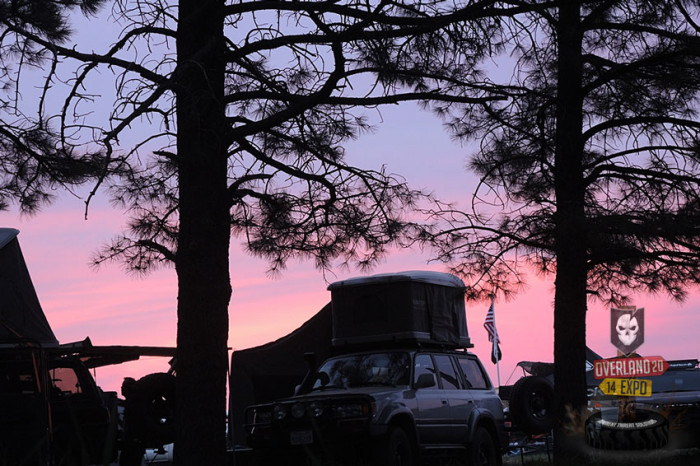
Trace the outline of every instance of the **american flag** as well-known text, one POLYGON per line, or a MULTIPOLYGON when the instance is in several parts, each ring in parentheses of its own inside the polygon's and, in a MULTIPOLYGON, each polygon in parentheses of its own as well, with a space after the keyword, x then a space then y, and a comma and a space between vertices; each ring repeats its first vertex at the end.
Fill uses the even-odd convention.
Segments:
POLYGON ((492 299, 491 304, 488 310, 484 324, 484 328, 485 328, 489 336, 489 341, 492 342, 492 351, 491 360, 495 364, 501 359, 502 355, 499 344, 500 340, 496 329, 495 318, 494 303, 494 299, 492 299))

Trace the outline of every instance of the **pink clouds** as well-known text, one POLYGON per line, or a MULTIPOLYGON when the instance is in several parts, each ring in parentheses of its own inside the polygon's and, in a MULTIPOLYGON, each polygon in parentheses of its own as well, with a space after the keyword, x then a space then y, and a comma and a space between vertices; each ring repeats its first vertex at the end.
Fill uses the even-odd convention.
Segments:
MULTIPOLYGON (((96 271, 87 266, 90 253, 117 231, 117 225, 110 231, 106 221, 116 224, 113 214, 101 211, 72 230, 69 222, 54 224, 66 213, 43 215, 15 223, 3 213, 3 223, 21 229, 19 240, 42 305, 58 339, 64 343, 90 337, 95 345, 174 345, 176 330, 176 285, 174 271, 167 269, 142 278, 126 276, 117 264, 108 265, 96 271)), ((324 277, 309 264, 293 263, 276 279, 265 275, 267 264, 238 251, 234 240, 231 261, 233 294, 230 306, 230 347, 240 349, 263 344, 281 337, 298 327, 330 301, 327 283, 359 275, 355 270, 338 270, 335 276, 324 277)), ((505 384, 520 360, 551 361, 553 344, 552 316, 553 286, 551 281, 531 277, 526 291, 509 302, 496 301, 496 322, 502 341, 501 382, 505 384)), ((700 296, 695 292, 686 303, 678 305, 662 297, 642 296, 634 303, 647 309, 646 343, 639 349, 642 354, 661 355, 668 359, 700 357, 700 347, 695 337, 700 331, 700 296)), ((149 372, 168 370, 166 358, 156 358, 97 370, 98 380, 106 390, 118 390, 124 376, 139 377, 149 372)), ((489 303, 467 303, 467 319, 474 352, 482 358, 494 382, 497 378, 495 366, 490 363, 490 347, 483 323, 489 303)), ((609 340, 609 309, 599 304, 591 303, 588 316, 588 344, 603 356, 615 354, 609 340)), ((427 264, 428 255, 402 249, 389 257, 371 273, 377 273, 419 269, 444 270, 440 264, 427 264)))
MULTIPOLYGON (((667 359, 679 359, 700 358, 700 344, 696 338, 700 332, 700 297, 697 293, 691 295, 687 301, 682 303, 674 302, 664 296, 642 295, 637 296, 633 305, 645 308, 645 342, 637 351, 643 355, 660 355, 667 359)), ((596 349, 602 356, 609 357, 615 355, 616 350, 610 342, 610 310, 601 306, 590 306, 587 322, 589 346, 592 341, 601 349, 596 349)))
MULTIPOLYGON (((121 230, 125 221, 122 213, 109 208, 101 197, 94 204, 87 221, 83 219, 83 205, 80 199, 68 197, 34 217, 21 219, 14 213, 0 213, 1 225, 21 229, 19 240, 43 308, 60 342, 77 341, 89 336, 95 345, 174 345, 176 333, 176 284, 174 270, 164 269, 143 278, 127 277, 118 264, 109 264, 96 271, 88 266, 91 253, 121 230)), ((260 345, 284 336, 307 320, 329 301, 328 283, 361 274, 354 270, 337 270, 325 277, 308 263, 292 263, 279 277, 271 278, 266 275, 267 264, 242 252, 240 239, 232 238, 231 277, 233 292, 230 307, 230 347, 237 349, 260 345)), ((441 198, 468 201, 474 186, 472 177, 463 169, 469 151, 452 144, 442 131, 439 121, 425 112, 411 111, 412 106, 383 110, 385 122, 380 132, 367 135, 348 145, 347 149, 354 162, 366 167, 376 167, 386 162, 388 171, 403 174, 413 186, 436 190, 441 198)), ((505 384, 519 360, 551 361, 553 344, 553 286, 551 277, 544 280, 531 276, 528 290, 509 302, 497 301, 495 305, 497 327, 502 340, 501 382, 505 384)), ((661 297, 640 296, 634 304, 647 308, 647 341, 640 349, 641 354, 658 355, 671 359, 700 357, 700 294, 691 289, 692 293, 687 303, 679 305, 661 297)), ((124 376, 139 377, 149 372, 167 370, 167 361, 162 357, 98 370, 98 380, 106 390, 118 390, 124 376)), ((496 367, 490 363, 490 344, 482 326, 489 303, 467 303, 467 322, 475 352, 485 363, 492 378, 496 382, 496 367)), ((590 347, 606 357, 615 351, 609 341, 609 309, 592 302, 588 314, 588 342, 590 347)), ((414 250, 398 250, 370 273, 423 269, 445 270, 440 264, 428 264, 429 254, 414 250)))

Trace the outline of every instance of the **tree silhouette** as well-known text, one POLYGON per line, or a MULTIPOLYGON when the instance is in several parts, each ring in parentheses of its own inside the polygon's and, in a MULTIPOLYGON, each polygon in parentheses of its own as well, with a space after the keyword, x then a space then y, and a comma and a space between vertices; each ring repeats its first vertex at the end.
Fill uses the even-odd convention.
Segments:
POLYGON ((345 159, 341 143, 371 128, 363 110, 410 100, 472 103, 501 98, 484 87, 473 65, 496 44, 499 25, 491 16, 516 14, 520 7, 495 8, 495 2, 321 2, 181 0, 177 2, 115 1, 108 21, 100 20, 106 37, 114 23, 120 25, 109 45, 99 52, 99 36, 91 43, 64 46, 12 19, 0 19, 4 27, 45 53, 51 61, 44 76, 44 94, 62 99, 54 113, 59 141, 75 154, 100 152, 103 167, 87 200, 107 186, 115 202, 132 214, 128 233, 118 237, 95 258, 96 263, 119 259, 131 270, 143 272, 163 264, 173 264, 178 275, 177 386, 179 428, 175 460, 179 464, 224 464, 224 429, 228 323, 228 305, 231 294, 228 253, 232 233, 252 253, 270 260, 271 271, 279 271, 290 257, 309 257, 322 269, 335 261, 370 266, 406 228, 402 212, 420 196, 395 175, 352 166, 345 159), (113 102, 102 86, 107 77, 114 77, 113 102), (106 105, 111 105, 108 116, 101 114, 106 105))
MULTIPOLYGON (((0 97, 0 210, 5 210, 14 202, 23 212, 33 213, 52 200, 55 188, 59 186, 70 187, 81 184, 93 178, 103 164, 99 153, 73 153, 69 147, 62 144, 45 115, 40 111, 34 116, 22 110, 27 107, 22 94, 15 84, 22 73, 34 69, 40 69, 47 56, 47 51, 5 26, 8 22, 54 43, 62 43, 68 40, 72 32, 68 26, 68 13, 79 8, 85 15, 95 14, 103 0, 69 0, 58 3, 33 0, 18 1, 0 1, 0 18, 6 18, 0 24, 0 37, 2 41, 0 48, 0 97)), ((36 102, 37 107, 41 110, 42 102, 36 102)))
POLYGON ((489 102, 460 112, 456 106, 443 105, 438 107, 457 137, 483 136, 480 149, 470 166, 482 177, 469 210, 439 203, 430 213, 435 221, 422 238, 438 246, 440 259, 459 263, 453 268, 473 284, 472 297, 485 297, 496 290, 507 295, 517 291, 528 271, 555 276, 554 305, 557 463, 565 464, 567 414, 586 407, 585 356, 585 316, 589 296, 613 304, 626 303, 632 291, 664 292, 674 299, 683 300, 689 287, 700 285, 700 124, 697 117, 700 92, 700 32, 697 1, 600 0, 532 4, 533 10, 506 22, 510 36, 500 64, 513 66, 512 80, 500 84, 510 97, 508 101, 489 102))

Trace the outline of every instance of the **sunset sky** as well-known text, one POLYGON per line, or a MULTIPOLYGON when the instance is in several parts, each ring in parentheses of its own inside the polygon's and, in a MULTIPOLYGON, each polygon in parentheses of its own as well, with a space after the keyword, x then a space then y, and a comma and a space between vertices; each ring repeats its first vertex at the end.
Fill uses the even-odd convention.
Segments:
MULTIPOLYGON (((91 253, 119 232, 126 220, 122 212, 112 209, 104 197, 98 199, 84 220, 82 199, 59 192, 59 201, 34 217, 21 217, 15 210, 0 213, 0 226, 18 228, 20 243, 44 311, 59 341, 63 343, 81 340, 89 336, 95 345, 174 345, 176 330, 176 283, 174 269, 161 270, 144 277, 128 276, 117 263, 94 270, 88 266, 91 253)), ((230 307, 230 347, 242 349, 265 343, 283 336, 302 324, 330 300, 327 283, 361 274, 356 270, 338 270, 324 276, 307 263, 290 263, 288 269, 278 277, 266 276, 266 263, 243 253, 239 239, 233 238, 231 254, 231 276, 233 291, 230 307)), ((383 122, 375 133, 364 136, 348 145, 348 155, 364 166, 375 168, 386 163, 388 171, 403 174, 414 187, 432 190, 442 199, 466 201, 474 188, 474 180, 463 167, 471 150, 450 140, 437 118, 409 104, 382 111, 383 122)), ((501 383, 512 383, 517 375, 512 375, 517 362, 523 360, 552 361, 553 335, 553 277, 538 279, 532 275, 527 291, 510 302, 496 302, 496 324, 502 340, 501 383)), ((689 299, 679 305, 662 296, 638 296, 633 304, 646 309, 646 340, 638 352, 644 355, 661 355, 667 359, 700 358, 700 292, 692 289, 689 299)), ((609 308, 593 301, 588 308, 588 345, 606 358, 616 352, 610 341, 609 308)), ((155 359, 97 370, 97 381, 106 390, 118 390, 124 376, 138 377, 148 372, 167 370, 167 359, 155 359)), ((467 322, 475 353, 479 355, 496 383, 496 367, 489 361, 490 347, 483 324, 489 303, 467 303, 467 322)), ((415 250, 401 250, 390 256, 371 273, 422 269, 445 270, 442 264, 427 263, 431 253, 415 250)))

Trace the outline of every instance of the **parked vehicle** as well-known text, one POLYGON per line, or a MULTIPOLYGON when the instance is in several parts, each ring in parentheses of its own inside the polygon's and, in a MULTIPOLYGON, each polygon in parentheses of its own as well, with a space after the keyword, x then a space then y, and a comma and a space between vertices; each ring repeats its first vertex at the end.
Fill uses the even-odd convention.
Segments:
MULTIPOLYGON (((669 444, 676 448, 700 447, 700 362, 696 359, 669 361, 668 371, 660 375, 645 377, 651 381, 652 392, 650 396, 622 398, 603 394, 599 387, 601 380, 594 377, 593 362, 604 358, 587 348, 586 378, 588 387, 589 413, 585 427, 587 444, 599 449, 655 449, 669 444)), ((522 361, 518 364, 526 374, 513 385, 500 387, 500 395, 507 404, 506 421, 511 427, 511 431, 532 435, 550 432, 554 421, 553 410, 554 380, 552 363, 522 361)))
POLYGON ((120 449, 119 466, 140 466, 144 457, 163 463, 167 463, 168 458, 172 458, 173 444, 175 437, 175 412, 176 408, 175 387, 175 374, 171 371, 148 374, 137 380, 128 377, 124 379, 121 389, 124 399, 121 404, 123 408, 122 427, 120 439, 120 449))
POLYGON ((244 422, 247 444, 253 450, 253 462, 257 464, 305 464, 309 460, 325 464, 411 465, 426 457, 450 455, 459 457, 473 464, 496 465, 501 463, 501 452, 507 445, 501 402, 477 356, 467 351, 470 346, 464 310, 464 283, 453 275, 431 272, 405 272, 352 279, 330 285, 333 315, 329 357, 317 369, 314 364, 293 395, 251 406, 245 411, 244 422))
POLYGON ((600 449, 653 449, 669 445, 674 448, 700 448, 700 362, 696 359, 668 361, 669 367, 665 373, 655 376, 642 377, 651 381, 651 396, 625 397, 631 403, 625 403, 616 397, 603 395, 598 386, 600 379, 589 385, 589 400, 593 413, 586 423, 586 437, 589 444, 600 449))
POLYGON ((296 396, 249 408, 245 419, 249 445, 257 452, 260 464, 291 464, 310 456, 319 459, 322 464, 368 461, 378 465, 414 465, 419 456, 452 455, 468 459, 470 464, 489 465, 500 464, 501 450, 507 445, 501 403, 481 364, 476 356, 468 352, 406 348, 345 354, 331 358, 322 364, 296 396))
MULTIPOLYGON (((135 437, 128 432, 137 431, 141 424, 157 422, 162 431, 162 413, 153 409, 158 405, 146 400, 139 405, 143 414, 126 429, 123 418, 119 414, 121 401, 115 392, 105 392, 98 387, 90 370, 98 367, 135 360, 143 355, 173 357, 175 348, 127 346, 93 346, 89 338, 79 342, 59 344, 42 310, 17 240, 18 230, 0 227, 0 336, 0 465, 68 465, 109 464, 123 459, 118 453, 127 445, 132 445, 135 437)), ((173 439, 148 437, 144 442, 139 439, 141 445, 157 447, 173 439)), ((141 464, 138 457, 137 462, 121 464, 141 464)))
POLYGON ((104 393, 97 386, 87 367, 78 359, 68 356, 58 357, 39 348, 16 346, 0 348, 0 410, 3 414, 0 423, 0 456, 6 464, 50 464, 50 460, 57 464, 93 464, 109 462, 116 460, 117 402, 116 393, 104 393))

